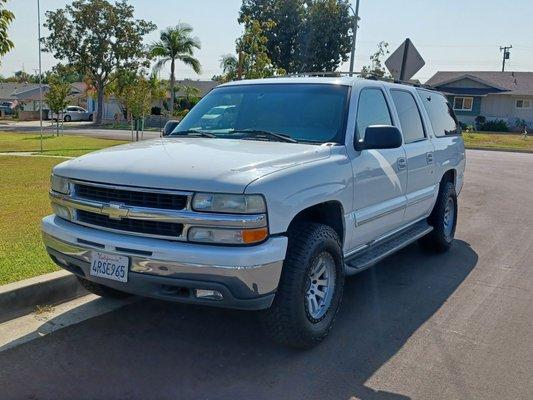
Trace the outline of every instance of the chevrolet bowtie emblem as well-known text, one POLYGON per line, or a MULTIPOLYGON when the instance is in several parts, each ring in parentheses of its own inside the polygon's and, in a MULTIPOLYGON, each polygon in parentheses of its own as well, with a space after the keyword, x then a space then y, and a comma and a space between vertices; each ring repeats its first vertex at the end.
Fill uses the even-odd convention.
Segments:
POLYGON ((119 220, 128 216, 129 210, 124 204, 120 203, 110 203, 102 206, 102 210, 101 213, 108 216, 110 219, 119 220))

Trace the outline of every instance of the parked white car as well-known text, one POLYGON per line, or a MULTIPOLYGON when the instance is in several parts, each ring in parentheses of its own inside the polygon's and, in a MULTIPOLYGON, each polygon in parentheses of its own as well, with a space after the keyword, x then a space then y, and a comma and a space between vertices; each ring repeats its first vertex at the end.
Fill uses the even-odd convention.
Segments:
POLYGON ((74 106, 68 106, 64 111, 59 114, 53 113, 50 118, 54 120, 61 119, 65 122, 76 121, 93 121, 93 113, 88 111, 82 107, 74 106))
POLYGON ((98 295, 116 297, 134 294, 172 301, 260 311, 259 315, 266 331, 278 342, 295 347, 312 347, 324 339, 330 330, 341 301, 345 276, 356 274, 416 240, 425 248, 441 253, 452 247, 457 219, 457 196, 462 188, 465 163, 464 143, 453 111, 442 94, 423 88, 366 79, 301 77, 242 81, 222 85, 205 96, 167 137, 96 152, 62 163, 54 168, 50 196, 55 214, 42 219, 42 228, 47 251, 57 264, 75 274, 87 289, 98 295), (206 117, 214 108, 231 110, 231 118, 221 118, 212 129, 204 129, 206 117))

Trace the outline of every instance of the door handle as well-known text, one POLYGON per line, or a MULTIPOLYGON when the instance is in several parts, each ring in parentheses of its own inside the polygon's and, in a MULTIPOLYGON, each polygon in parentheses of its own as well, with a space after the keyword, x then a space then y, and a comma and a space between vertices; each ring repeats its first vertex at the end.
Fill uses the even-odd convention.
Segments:
POLYGON ((427 153, 426 156, 427 164, 432 164, 433 162, 433 153, 427 153))
POLYGON ((406 169, 407 165, 406 158, 402 157, 399 157, 397 161, 398 168, 399 170, 403 170, 406 169))

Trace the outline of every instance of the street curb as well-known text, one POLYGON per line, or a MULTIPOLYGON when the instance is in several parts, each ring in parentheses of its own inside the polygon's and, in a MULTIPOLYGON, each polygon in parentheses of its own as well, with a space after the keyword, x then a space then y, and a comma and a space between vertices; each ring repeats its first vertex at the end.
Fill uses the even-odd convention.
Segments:
POLYGON ((506 148, 493 148, 475 147, 471 147, 465 146, 466 150, 479 150, 488 151, 503 152, 518 153, 529 154, 533 154, 533 150, 508 149, 506 148))
POLYGON ((28 314, 33 311, 37 305, 55 305, 89 294, 79 283, 75 275, 67 271, 61 271, 47 274, 2 286, 0 286, 0 323, 28 314))

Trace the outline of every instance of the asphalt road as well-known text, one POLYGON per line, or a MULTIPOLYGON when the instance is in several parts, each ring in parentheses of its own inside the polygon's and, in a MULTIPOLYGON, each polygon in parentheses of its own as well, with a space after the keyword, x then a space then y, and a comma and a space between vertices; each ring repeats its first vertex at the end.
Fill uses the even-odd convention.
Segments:
MULTIPOLYGON (((131 140, 131 130, 120 130, 100 128, 95 127, 92 122, 80 121, 73 122, 64 123, 63 129, 60 131, 62 135, 74 135, 89 136, 98 138, 124 140, 131 140)), ((9 132, 13 132, 36 133, 40 132, 40 121, 23 121, 21 122, 13 122, 0 124, 0 131, 9 132)), ((55 133, 56 128, 52 121, 43 121, 43 131, 47 134, 55 133)), ((145 131, 142 139, 151 139, 160 137, 159 131, 145 131)), ((142 135, 140 131, 138 135, 142 135)))
POLYGON ((348 280, 341 310, 332 334, 322 345, 310 351, 294 351, 271 344, 260 332, 253 314, 143 300, 106 314, 69 327, 0 354, 0 399, 359 399, 533 399, 533 155, 525 154, 469 151, 465 187, 460 199, 459 223, 456 243, 449 253, 437 256, 424 254, 414 244, 365 272, 348 280))

